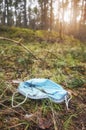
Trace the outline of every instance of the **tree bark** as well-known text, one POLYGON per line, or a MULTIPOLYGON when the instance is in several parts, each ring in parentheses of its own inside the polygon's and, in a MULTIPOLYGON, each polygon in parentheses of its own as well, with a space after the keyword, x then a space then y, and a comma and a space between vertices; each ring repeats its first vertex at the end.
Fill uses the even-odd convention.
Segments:
POLYGON ((24 27, 27 27, 27 21, 26 8, 26 0, 24 0, 24 27))
POLYGON ((52 27, 53 19, 53 8, 52 3, 53 5, 53 0, 51 0, 50 3, 50 31, 52 31, 52 27))

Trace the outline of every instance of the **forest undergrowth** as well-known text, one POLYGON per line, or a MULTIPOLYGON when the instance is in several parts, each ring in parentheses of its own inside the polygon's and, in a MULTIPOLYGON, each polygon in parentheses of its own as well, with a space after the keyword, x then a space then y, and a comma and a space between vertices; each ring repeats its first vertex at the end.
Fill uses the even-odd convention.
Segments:
MULTIPOLYGON (((31 41, 27 42, 29 41, 23 43, 26 48, 31 49, 31 54, 29 51, 25 51, 25 48, 22 46, 17 45, 14 43, 10 41, 5 40, 0 40, 0 130, 40 130, 44 129, 49 130, 85 130, 86 128, 86 94, 86 83, 85 79, 86 71, 86 49, 85 44, 82 43, 74 38, 66 37, 65 40, 59 42, 55 41, 54 43, 49 43, 45 40, 41 42, 37 41, 37 40, 33 42, 31 41), (12 96, 13 92, 15 92, 19 84, 13 83, 13 80, 17 80, 24 81, 33 78, 47 78, 52 80, 57 83, 62 85, 64 89, 69 90, 72 94, 72 98, 69 104, 69 110, 66 110, 66 108, 65 103, 60 104, 52 103, 47 99, 39 100, 35 100, 27 99, 27 101, 22 105, 16 108, 12 108, 11 103, 12 96)), ((15 104, 17 104, 23 100, 25 98, 21 95, 17 93, 15 100, 15 104)), ((2 35, 6 37, 8 35, 2 35)), ((18 40, 18 38, 15 39, 18 40)))

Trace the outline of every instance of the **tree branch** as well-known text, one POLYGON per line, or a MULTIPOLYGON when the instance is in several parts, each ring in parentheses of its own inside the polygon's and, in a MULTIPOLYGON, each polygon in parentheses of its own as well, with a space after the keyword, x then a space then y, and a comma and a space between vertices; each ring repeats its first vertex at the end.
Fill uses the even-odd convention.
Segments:
POLYGON ((14 43, 21 46, 28 52, 37 60, 40 60, 40 58, 38 58, 33 54, 32 50, 28 49, 26 46, 25 47, 21 41, 23 39, 21 39, 18 41, 4 37, 0 37, 0 40, 6 40, 14 43))

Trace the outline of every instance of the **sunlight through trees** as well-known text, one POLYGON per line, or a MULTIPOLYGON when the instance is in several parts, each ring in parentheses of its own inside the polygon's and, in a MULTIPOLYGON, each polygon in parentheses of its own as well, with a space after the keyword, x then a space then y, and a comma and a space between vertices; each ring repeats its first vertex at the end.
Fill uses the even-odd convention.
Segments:
POLYGON ((65 33, 66 34, 71 34, 80 36, 80 32, 84 34, 86 29, 86 0, 23 0, 1 0, 0 3, 0 26, 4 25, 11 26, 24 27, 37 30, 37 29, 46 30, 53 30, 65 33))

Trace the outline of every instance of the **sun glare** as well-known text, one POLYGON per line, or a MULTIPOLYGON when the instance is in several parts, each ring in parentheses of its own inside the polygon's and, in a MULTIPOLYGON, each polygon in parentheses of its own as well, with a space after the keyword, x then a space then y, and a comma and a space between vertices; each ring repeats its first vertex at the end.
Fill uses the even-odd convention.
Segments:
POLYGON ((68 9, 66 12, 65 10, 64 17, 64 21, 68 23, 70 22, 70 11, 68 9))
POLYGON ((64 14, 63 16, 61 12, 59 15, 60 21, 63 21, 67 23, 70 23, 70 10, 66 10, 65 9, 64 14))

